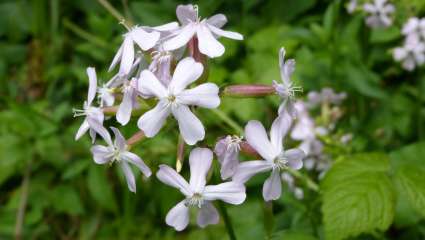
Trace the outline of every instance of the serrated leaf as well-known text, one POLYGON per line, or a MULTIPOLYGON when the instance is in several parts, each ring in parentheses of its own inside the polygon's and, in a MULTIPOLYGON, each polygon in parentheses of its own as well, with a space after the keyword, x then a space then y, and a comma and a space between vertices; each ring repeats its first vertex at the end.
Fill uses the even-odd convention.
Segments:
POLYGON ((87 181, 88 186, 90 194, 99 205, 104 208, 111 211, 116 211, 117 205, 115 197, 110 183, 107 179, 106 175, 105 170, 98 166, 92 165, 89 170, 87 181))
POLYGON ((421 215, 425 217, 425 183, 424 179, 425 173, 425 169, 421 167, 412 165, 402 166, 397 172, 395 176, 396 176, 396 180, 397 184, 400 184, 400 188, 402 195, 407 196, 407 198, 412 207, 418 211, 421 215))
POLYGON ((393 220, 395 204, 395 199, 391 182, 387 174, 389 167, 389 162, 388 157, 384 154, 372 153, 370 154, 360 154, 346 157, 335 163, 326 175, 321 184, 323 199, 323 203, 322 208, 326 239, 343 239, 363 233, 371 233, 377 230, 384 231, 389 227, 393 220))

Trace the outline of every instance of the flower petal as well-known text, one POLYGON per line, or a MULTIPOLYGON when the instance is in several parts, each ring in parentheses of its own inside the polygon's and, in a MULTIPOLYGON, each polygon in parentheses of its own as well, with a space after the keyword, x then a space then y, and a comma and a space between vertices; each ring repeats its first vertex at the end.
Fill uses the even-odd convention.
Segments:
POLYGON ((206 176, 211 166, 213 158, 213 154, 211 150, 207 148, 196 148, 191 151, 189 158, 190 170, 190 179, 189 183, 191 188, 194 192, 202 192, 206 184, 206 176))
POLYGON ((225 15, 223 14, 216 14, 206 20, 207 23, 216 27, 219 28, 223 27, 227 22, 227 19, 225 15))
POLYGON ((184 90, 180 93, 178 98, 183 104, 188 105, 197 106, 207 108, 214 108, 218 107, 220 103, 220 99, 218 94, 220 89, 215 84, 211 83, 205 83, 193 88, 188 90, 184 90))
POLYGON ((180 202, 175 206, 167 213, 166 220, 166 224, 173 227, 176 231, 181 231, 185 229, 189 223, 189 209, 185 204, 185 200, 184 200, 180 202))
POLYGON ((198 213, 197 220, 197 224, 202 228, 206 227, 208 225, 213 224, 217 224, 219 221, 219 215, 217 210, 213 205, 213 204, 209 202, 205 202, 199 210, 198 213))
POLYGON ((168 185, 178 189, 186 196, 188 197, 192 196, 193 192, 190 187, 186 180, 173 169, 167 165, 161 164, 159 167, 159 169, 156 174, 157 178, 162 182, 168 185))
POLYGON ((133 29, 132 29, 129 33, 134 42, 143 50, 145 51, 154 47, 158 40, 159 40, 160 34, 160 33, 155 31, 151 32, 148 32, 144 31, 141 27, 137 27, 133 29))
POLYGON ((280 115, 274 120, 270 132, 270 137, 271 143, 277 151, 277 152, 281 152, 283 147, 282 148, 282 143, 283 139, 291 126, 292 120, 292 118, 289 114, 285 113, 280 115))
POLYGON ((130 35, 126 35, 124 39, 123 45, 123 49, 122 53, 120 69, 119 68, 119 73, 123 75, 127 75, 130 71, 134 60, 134 46, 133 41, 130 35))
POLYGON ((187 24, 189 25, 184 26, 182 30, 181 31, 177 33, 177 35, 163 43, 163 47, 164 51, 170 51, 175 50, 182 47, 187 44, 194 35, 196 30, 196 26, 192 23, 187 24))
POLYGON ((136 193, 136 187, 135 178, 133 173, 130 167, 127 162, 123 161, 120 164, 122 170, 123 170, 129 190, 132 192, 136 193))
POLYGON ((213 36, 209 28, 203 24, 198 25, 197 34, 200 52, 206 55, 211 58, 213 58, 221 56, 224 54, 225 50, 224 46, 213 36))
POLYGON ((210 185, 205 187, 203 195, 205 200, 209 201, 218 200, 224 201, 224 202, 237 205, 242 203, 246 200, 245 185, 234 182, 226 182, 216 185, 210 185))
POLYGON ((178 5, 176 9, 176 14, 178 19, 181 24, 185 25, 191 23, 189 22, 193 22, 197 21, 197 15, 198 17, 197 11, 192 4, 187 4, 189 5, 178 5))
POLYGON ((123 158, 124 159, 129 162, 136 166, 146 177, 150 177, 151 173, 151 171, 150 169, 143 161, 139 156, 133 153, 128 151, 125 151, 121 153, 121 154, 123 158))
POLYGON ((239 151, 236 151, 235 149, 231 149, 225 152, 221 165, 220 173, 223 180, 232 177, 235 173, 239 164, 239 158, 238 160, 239 151))
POLYGON ((236 40, 243 40, 243 35, 242 35, 239 33, 230 31, 226 31, 214 26, 215 25, 207 24, 208 28, 215 34, 219 36, 220 36, 236 40))
POLYGON ((290 167, 296 170, 301 169, 303 164, 303 161, 302 161, 305 156, 305 152, 300 149, 299 149, 293 148, 295 149, 290 149, 284 152, 284 156, 288 159, 288 163, 290 167))
POLYGON ((169 23, 153 27, 151 27, 151 29, 162 32, 165 31, 169 31, 176 30, 179 26, 178 22, 171 22, 169 23))
POLYGON ((145 113, 139 118, 138 123, 137 123, 139 128, 144 131, 145 135, 148 137, 152 137, 156 135, 162 127, 170 113, 170 108, 168 105, 166 100, 160 100, 156 106, 152 109, 149 111, 145 113))
POLYGON ((124 91, 123 96, 122 102, 120 104, 118 110, 116 114, 116 118, 119 123, 124 126, 128 123, 131 117, 131 113, 133 108, 134 89, 130 87, 124 91))
POLYGON ((140 77, 138 81, 138 84, 139 92, 141 92, 154 95, 159 98, 163 98, 167 96, 167 91, 165 88, 157 78, 151 71, 147 70, 143 70, 140 75, 140 77))
POLYGON ((118 50, 112 61, 111 65, 109 67, 108 72, 112 71, 120 60, 121 60, 123 48, 123 43, 118 50))
POLYGON ((113 145, 110 134, 109 133, 102 125, 100 122, 92 118, 87 118, 88 123, 91 129, 93 130, 103 138, 108 145, 113 145))
POLYGON ((127 144, 125 139, 121 133, 118 129, 114 127, 110 127, 114 134, 115 138, 115 143, 114 145, 118 147, 119 150, 123 150, 125 149, 127 144))
POLYGON ((271 161, 280 153, 276 150, 268 139, 266 131, 263 126, 259 121, 255 120, 250 120, 252 121, 249 121, 245 128, 245 133, 247 141, 265 160, 271 161))
POLYGON ((168 87, 168 88, 172 93, 177 94, 181 92, 183 90, 190 84, 197 80, 202 74, 203 70, 203 65, 200 63, 196 62, 193 58, 189 57, 182 59, 177 65, 175 70, 171 81, 168 87))
POLYGON ((281 183, 280 174, 279 170, 273 170, 270 177, 264 182, 263 189, 263 197, 265 201, 269 201, 278 199, 281 195, 282 188, 281 183))
POLYGON ((188 145, 193 145, 197 142, 203 139, 205 135, 205 131, 203 126, 201 122, 191 111, 187 106, 183 105, 179 105, 171 108, 173 115, 178 122, 180 132, 183 138, 188 145))
POLYGON ((97 78, 95 70, 96 69, 92 67, 88 67, 86 70, 89 80, 89 87, 88 92, 87 105, 90 106, 96 95, 97 89, 97 78))
POLYGON ((268 171, 272 169, 272 166, 270 162, 263 160, 256 160, 254 161, 249 161, 240 163, 237 168, 235 173, 232 178, 233 181, 241 183, 245 183, 247 181, 253 176, 259 173, 268 171))
POLYGON ((90 127, 87 121, 87 119, 85 119, 82 123, 77 132, 75 136, 75 140, 79 140, 81 137, 82 136, 88 131, 90 127))
POLYGON ((100 164, 104 164, 110 162, 112 158, 112 152, 108 147, 100 145, 95 145, 91 147, 91 151, 93 155, 93 160, 94 158, 95 163, 100 164))

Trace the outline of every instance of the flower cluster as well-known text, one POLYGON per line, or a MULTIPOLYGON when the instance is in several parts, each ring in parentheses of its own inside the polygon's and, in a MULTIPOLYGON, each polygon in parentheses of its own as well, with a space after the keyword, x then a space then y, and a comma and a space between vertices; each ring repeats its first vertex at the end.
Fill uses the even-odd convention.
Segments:
MULTIPOLYGON (((123 22, 128 31, 123 37, 123 42, 112 61, 108 71, 112 71, 119 65, 117 73, 108 81, 99 88, 94 68, 87 68, 89 83, 88 97, 81 110, 74 110, 76 116, 86 116, 75 138, 78 140, 88 131, 94 144, 98 134, 107 145, 96 144, 91 149, 95 163, 100 164, 110 164, 117 163, 123 172, 130 191, 136 192, 136 182, 132 167, 136 167, 144 176, 149 177, 152 173, 150 167, 137 155, 131 152, 133 145, 145 137, 154 138, 172 115, 177 122, 180 135, 186 145, 192 146, 203 140, 206 134, 204 126, 194 112, 198 107, 210 109, 217 108, 220 104, 220 89, 215 83, 205 82, 204 71, 207 57, 212 58, 221 56, 226 49, 217 39, 223 37, 239 40, 244 39, 241 34, 221 29, 227 21, 225 15, 219 14, 202 20, 198 15, 198 7, 191 5, 179 5, 176 12, 179 23, 175 22, 155 27, 139 26, 128 26, 123 22), (136 123, 140 131, 126 140, 118 128, 110 127, 114 135, 114 141, 104 124, 111 118, 105 118, 105 113, 114 113, 116 121, 123 126, 130 122, 136 112, 143 112, 136 123), (150 109, 141 107, 152 104, 156 105, 150 109), (97 105, 95 100, 97 94, 97 105)), ((197 224, 202 227, 219 222, 218 213, 212 202, 218 200, 231 204, 242 204, 246 197, 244 184, 253 176, 262 172, 271 172, 270 177, 264 182, 263 195, 265 201, 276 200, 281 196, 281 179, 290 182, 287 171, 300 169, 303 165, 304 151, 300 148, 287 149, 283 147, 283 138, 289 133, 293 120, 297 115, 295 93, 301 89, 290 80, 295 67, 294 59, 285 60, 285 51, 282 47, 279 53, 279 61, 281 73, 281 83, 275 81, 269 86, 249 85, 229 87, 226 92, 230 95, 239 94, 250 96, 269 94, 276 94, 282 98, 282 103, 272 124, 269 137, 261 122, 255 120, 249 121, 245 127, 244 138, 232 135, 219 139, 214 149, 221 167, 221 177, 225 182, 214 185, 207 185, 207 177, 213 162, 214 154, 210 149, 197 147, 191 150, 189 158, 190 178, 188 182, 175 170, 165 164, 160 164, 155 176, 164 184, 177 188, 185 198, 169 211, 166 217, 166 223, 179 231, 184 230, 189 223, 189 208, 198 209, 197 224), (240 162, 239 155, 240 151, 251 152, 256 160, 240 162)))
POLYGON ((405 37, 404 41, 403 46, 395 48, 393 52, 393 56, 396 61, 401 62, 403 68, 409 71, 411 71, 425 63, 425 18, 420 19, 416 17, 412 17, 405 23, 402 29, 402 33, 405 37))
POLYGON ((352 13, 358 9, 366 13, 367 15, 365 22, 369 27, 374 28, 385 28, 391 26, 393 22, 393 18, 392 16, 395 11, 395 8, 393 4, 387 2, 387 0, 378 0, 366 1, 360 9, 358 6, 358 0, 350 0, 346 6, 348 13, 352 14, 352 13))

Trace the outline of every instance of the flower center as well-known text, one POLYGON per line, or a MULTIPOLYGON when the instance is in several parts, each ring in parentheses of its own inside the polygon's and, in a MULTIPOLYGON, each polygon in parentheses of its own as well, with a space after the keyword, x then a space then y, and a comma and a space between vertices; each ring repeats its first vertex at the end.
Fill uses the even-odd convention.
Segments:
POLYGON ((273 161, 273 168, 276 169, 276 168, 280 170, 283 170, 288 169, 288 159, 282 154, 278 155, 273 161))
POLYGON ((186 199, 185 201, 185 205, 188 207, 193 206, 197 206, 195 207, 201 208, 204 202, 203 196, 199 193, 194 193, 191 197, 186 199))
POLYGON ((176 99, 176 96, 174 95, 169 95, 167 99, 170 101, 168 102, 174 103, 176 99))

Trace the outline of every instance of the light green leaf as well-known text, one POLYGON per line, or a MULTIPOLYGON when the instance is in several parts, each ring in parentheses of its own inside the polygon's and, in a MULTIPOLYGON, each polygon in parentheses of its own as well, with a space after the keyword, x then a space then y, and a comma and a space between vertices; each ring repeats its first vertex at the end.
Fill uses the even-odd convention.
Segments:
POLYGON ((391 225, 394 215, 395 199, 391 182, 387 174, 389 167, 389 162, 388 158, 385 154, 375 153, 361 154, 346 157, 335 163, 322 181, 321 186, 323 197, 323 203, 322 208, 326 239, 344 239, 351 236, 356 236, 362 233, 371 233, 377 230, 384 231, 391 225))
POLYGON ((312 240, 316 240, 316 238, 309 234, 301 232, 289 231, 280 231, 275 233, 271 236, 271 240, 312 240))
POLYGON ((425 173, 425 168, 417 166, 411 165, 405 165, 398 170, 396 174, 396 183, 400 185, 401 194, 406 196, 411 206, 423 216, 425 217, 425 183, 424 179, 425 173))

